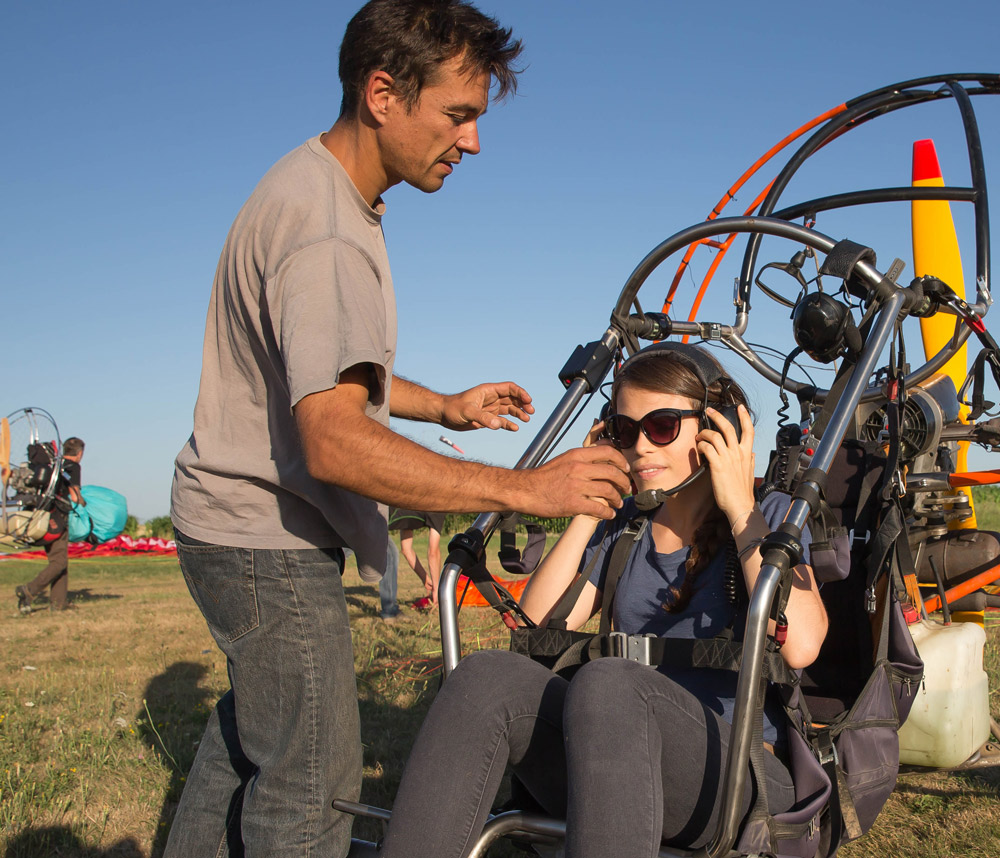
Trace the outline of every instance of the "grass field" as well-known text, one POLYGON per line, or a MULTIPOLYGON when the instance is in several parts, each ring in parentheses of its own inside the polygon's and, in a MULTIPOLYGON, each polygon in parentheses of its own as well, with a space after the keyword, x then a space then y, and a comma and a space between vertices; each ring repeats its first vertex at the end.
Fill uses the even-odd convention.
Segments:
MULTIPOLYGON (((8 595, 0 614, 0 831, 7 858, 62 856, 141 858, 159 856, 210 708, 227 686, 225 664, 189 596, 174 558, 74 560, 69 585, 76 611, 51 613, 39 602, 30 618, 18 615, 11 588, 37 574, 39 561, 0 561, 0 591, 8 595)), ((350 569, 344 577, 352 624, 365 749, 364 802, 390 807, 408 749, 439 683, 439 646, 436 616, 405 609, 423 590, 403 561, 400 576, 401 622, 389 626, 377 619, 378 594, 350 569)), ((840 853, 849 858, 892 856, 1000 856, 1000 768, 955 774, 905 775, 872 832, 840 853)), ((484 609, 467 609, 461 614, 465 649, 507 646, 506 630, 484 609)), ((1000 629, 990 629, 987 659, 992 682, 991 705, 994 717, 1000 716, 1000 629)), ((378 830, 359 821, 355 832, 371 839, 378 830)), ((493 855, 508 854, 502 845, 493 855)))

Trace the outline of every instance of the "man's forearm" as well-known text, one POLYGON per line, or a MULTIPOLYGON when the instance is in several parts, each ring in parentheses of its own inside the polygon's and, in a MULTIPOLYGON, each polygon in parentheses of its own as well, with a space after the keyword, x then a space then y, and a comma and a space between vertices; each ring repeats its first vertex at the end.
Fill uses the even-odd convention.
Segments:
POLYGON ((424 422, 440 423, 445 396, 399 376, 393 375, 390 398, 390 412, 393 417, 424 422))
POLYGON ((472 512, 516 509, 520 484, 528 479, 527 474, 456 459, 437 454, 366 417, 360 417, 349 430, 345 424, 329 423, 329 437, 311 438, 306 444, 308 468, 312 476, 394 506, 433 512, 472 512))

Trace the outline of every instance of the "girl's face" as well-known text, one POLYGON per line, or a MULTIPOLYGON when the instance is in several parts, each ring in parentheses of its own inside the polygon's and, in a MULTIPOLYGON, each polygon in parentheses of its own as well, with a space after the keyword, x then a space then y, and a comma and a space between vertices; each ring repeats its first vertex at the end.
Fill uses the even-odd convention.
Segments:
MULTIPOLYGON (((699 464, 695 443, 695 438, 701 427, 700 417, 690 416, 682 419, 678 437, 671 443, 665 446, 656 446, 640 431, 636 442, 632 447, 621 449, 631 468, 631 476, 638 492, 656 489, 672 489, 694 473, 699 464)), ((679 395, 651 391, 625 384, 618 393, 616 411, 638 421, 655 409, 672 408, 681 410, 698 409, 701 403, 679 395)))

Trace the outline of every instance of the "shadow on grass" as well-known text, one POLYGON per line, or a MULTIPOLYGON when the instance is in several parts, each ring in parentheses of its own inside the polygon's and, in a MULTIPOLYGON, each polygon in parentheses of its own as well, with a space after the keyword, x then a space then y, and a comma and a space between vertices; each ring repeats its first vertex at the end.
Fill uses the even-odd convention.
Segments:
POLYGON ((952 797, 959 791, 966 797, 989 800, 992 805, 1000 800, 1000 765, 991 765, 957 771, 937 772, 909 772, 900 776, 894 791, 902 795, 917 796, 923 795, 947 798, 952 797), (925 782, 913 782, 910 778, 939 774, 947 778, 942 786, 933 786, 925 782))
POLYGON ((372 597, 373 593, 377 596, 377 584, 366 586, 348 586, 344 587, 345 600, 348 605, 355 608, 360 609, 366 614, 377 614, 377 610, 372 608, 372 597))
MULTIPOLYGON (((84 603, 123 599, 122 594, 100 593, 95 593, 87 587, 79 590, 68 590, 67 601, 71 606, 84 603)), ((51 609, 51 600, 48 594, 41 594, 32 599, 31 612, 51 609)))
POLYGON ((119 594, 105 593, 96 593, 88 588, 77 590, 70 590, 68 599, 72 602, 93 602, 122 599, 123 595, 119 594))
MULTIPOLYGON (((149 858, 162 856, 180 797, 197 749, 194 742, 201 738, 215 703, 214 692, 203 686, 208 670, 202 663, 177 662, 149 681, 145 691, 146 705, 136 713, 137 728, 145 744, 154 748, 161 763, 170 774, 149 858)), ((393 701, 367 687, 363 677, 359 677, 359 700, 365 768, 361 800, 383 807, 391 807, 405 761, 433 694, 415 693, 416 700, 393 701)), ((381 836, 381 825, 371 820, 357 820, 354 835, 374 840, 381 836)), ((439 659, 428 659, 413 671, 430 673, 426 681, 435 689, 438 683, 439 659)), ((65 853, 27 850, 10 856, 32 856, 65 853)), ((97 854, 82 852, 84 858, 97 858, 97 854)), ((122 858, 132 858, 133 853, 121 852, 122 858)), ((107 852, 108 858, 120 853, 107 852)))
POLYGON ((42 828, 25 830, 7 839, 6 844, 5 858, 40 858, 40 856, 65 856, 65 858, 146 858, 135 839, 127 838, 105 849, 87 847, 70 826, 54 826, 42 828))
POLYGON ((203 664, 191 662, 176 662, 149 681, 144 694, 144 706, 135 716, 143 742, 153 747, 163 767, 170 771, 170 780, 165 793, 153 843, 150 858, 162 855, 169 831, 186 778, 194 759, 197 741, 201 738, 214 702, 214 692, 202 686, 209 669, 203 664))

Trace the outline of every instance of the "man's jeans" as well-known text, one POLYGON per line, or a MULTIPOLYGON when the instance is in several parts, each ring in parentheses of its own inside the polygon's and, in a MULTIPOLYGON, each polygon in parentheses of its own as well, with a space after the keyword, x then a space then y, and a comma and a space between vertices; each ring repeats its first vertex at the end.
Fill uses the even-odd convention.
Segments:
POLYGON ((386 571, 379 583, 380 609, 380 618, 385 619, 394 617, 401 613, 397 599, 397 585, 399 561, 399 550, 392 539, 388 539, 386 571))
POLYGON ((339 858, 347 853, 352 819, 331 810, 334 798, 357 799, 360 791, 362 755, 350 628, 341 580, 343 557, 342 549, 269 550, 236 548, 201 543, 177 533, 178 555, 189 590, 205 617, 211 633, 226 656, 231 687, 213 711, 180 802, 166 848, 165 858, 194 858, 245 855, 249 858, 339 858))

